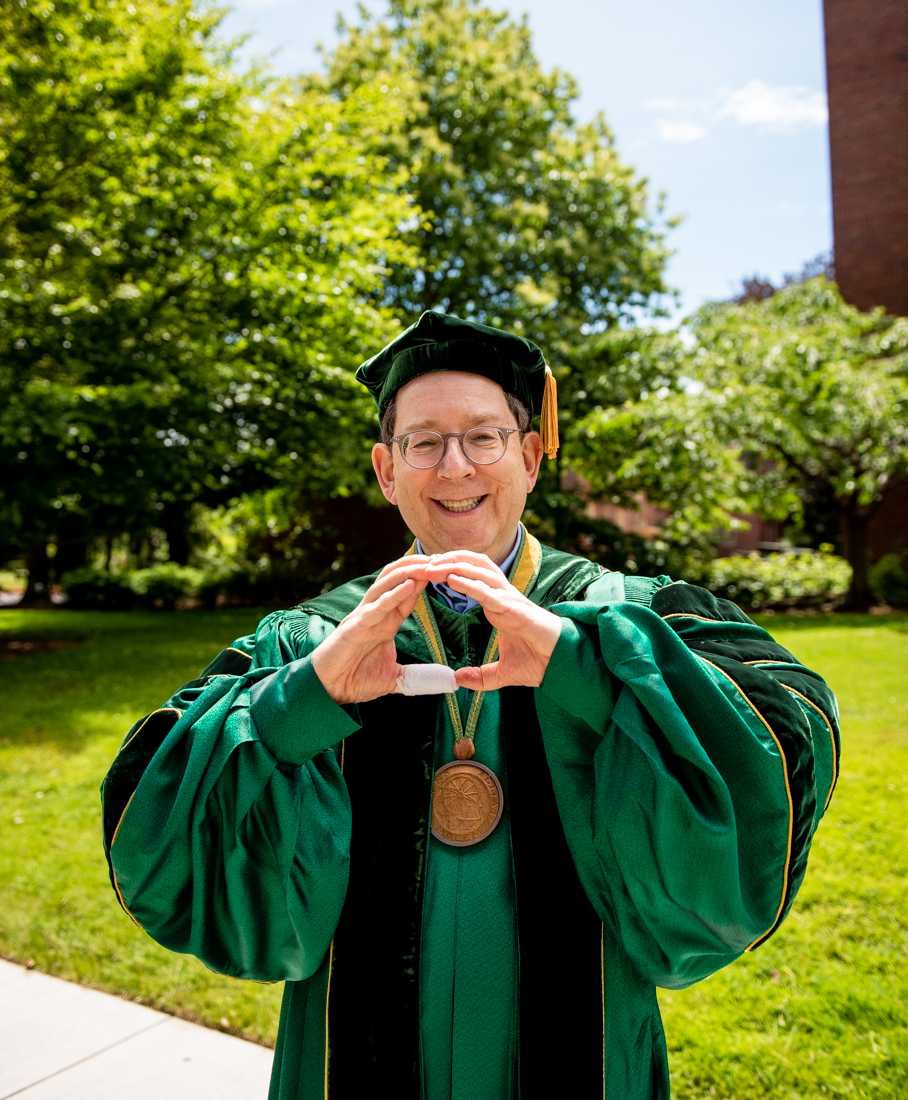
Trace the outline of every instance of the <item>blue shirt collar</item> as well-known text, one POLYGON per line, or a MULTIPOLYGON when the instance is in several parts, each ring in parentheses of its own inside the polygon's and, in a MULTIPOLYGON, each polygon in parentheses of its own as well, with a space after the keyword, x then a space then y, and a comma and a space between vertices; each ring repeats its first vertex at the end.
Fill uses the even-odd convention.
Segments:
MULTIPOLYGON (((454 610, 460 613, 465 612, 478 605, 477 601, 464 593, 458 592, 445 584, 432 584, 432 587, 437 595, 454 610)), ((506 558, 500 563, 499 568, 507 575, 516 557, 521 542, 522 524, 518 522, 518 527, 512 547, 506 558)), ((425 552, 418 538, 415 541, 415 552, 421 554, 425 552)))

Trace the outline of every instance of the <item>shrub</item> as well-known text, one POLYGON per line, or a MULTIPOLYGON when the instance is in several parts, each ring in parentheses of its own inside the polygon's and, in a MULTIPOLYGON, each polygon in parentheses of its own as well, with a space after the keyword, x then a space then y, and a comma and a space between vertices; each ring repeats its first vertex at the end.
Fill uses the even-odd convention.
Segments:
POLYGON ((841 600, 848 591, 851 578, 851 568, 847 561, 826 551, 793 550, 763 555, 755 553, 718 558, 708 564, 700 581, 716 595, 727 598, 750 610, 816 607, 841 600))
POLYGON ((869 583, 874 596, 881 602, 893 607, 901 608, 908 607, 908 550, 889 553, 880 558, 869 570, 869 583))
POLYGON ((219 598, 225 594, 231 582, 231 578, 234 570, 229 568, 203 570, 197 592, 198 597, 203 606, 208 609, 216 608, 219 598))
POLYGON ((220 600, 227 605, 249 605, 266 602, 271 595, 273 586, 271 575, 268 570, 258 570, 252 565, 228 565, 208 570, 203 575, 198 588, 199 599, 206 608, 214 609, 220 600))
POLYGON ((201 575, 198 570, 170 562, 164 562, 136 572, 132 575, 133 587, 143 603, 150 606, 172 609, 179 600, 195 596, 201 583, 201 575))
POLYGON ((72 608, 81 610, 100 609, 128 609, 136 604, 136 594, 132 587, 129 574, 112 574, 89 566, 66 572, 61 579, 61 585, 67 597, 67 605, 72 608))

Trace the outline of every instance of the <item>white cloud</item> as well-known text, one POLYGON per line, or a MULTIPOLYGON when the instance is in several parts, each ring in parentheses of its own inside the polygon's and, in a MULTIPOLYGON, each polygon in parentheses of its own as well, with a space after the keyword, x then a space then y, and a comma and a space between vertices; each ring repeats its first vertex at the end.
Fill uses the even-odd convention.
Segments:
POLYGON ((687 144, 701 140, 707 135, 707 129, 701 125, 684 121, 675 121, 664 119, 658 119, 656 123, 660 137, 664 140, 671 143, 687 144))
POLYGON ((828 117, 825 94, 800 85, 771 85, 759 79, 755 79, 737 88, 724 89, 707 98, 681 97, 654 97, 644 102, 644 108, 660 116, 655 122, 659 136, 663 141, 675 143, 690 143, 703 140, 716 124, 726 122, 756 128, 773 133, 792 133, 803 128, 825 125, 828 117))
POLYGON ((723 93, 717 113, 717 118, 728 118, 742 125, 758 127, 777 132, 789 132, 807 126, 820 126, 825 124, 828 116, 825 95, 803 86, 772 86, 755 79, 739 88, 723 93))

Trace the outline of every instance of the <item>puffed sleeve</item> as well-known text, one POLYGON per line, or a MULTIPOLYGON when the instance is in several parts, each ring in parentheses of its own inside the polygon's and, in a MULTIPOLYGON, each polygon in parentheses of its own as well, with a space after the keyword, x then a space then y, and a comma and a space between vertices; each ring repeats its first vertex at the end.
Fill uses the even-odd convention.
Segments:
POLYGON ((254 635, 239 639, 219 654, 203 673, 130 729, 101 787, 105 847, 112 884, 125 911, 164 947, 198 956, 210 968, 233 976, 263 980, 301 980, 318 968, 334 933, 346 892, 351 826, 350 802, 342 772, 343 738, 358 727, 356 708, 339 707, 326 693, 314 671, 309 654, 332 628, 316 616, 278 612, 263 619, 254 635))
MULTIPOLYGON (((552 610, 563 618, 562 631, 542 684, 536 690, 536 705, 560 813, 578 873, 589 898, 642 973, 658 986, 681 987, 704 977, 770 937, 785 916, 804 877, 811 839, 833 791, 838 770, 839 736, 836 702, 828 686, 733 604, 695 586, 660 578, 648 600, 598 598, 593 584, 586 600, 554 605, 552 610)), ((614 597, 614 574, 600 586, 614 597)))

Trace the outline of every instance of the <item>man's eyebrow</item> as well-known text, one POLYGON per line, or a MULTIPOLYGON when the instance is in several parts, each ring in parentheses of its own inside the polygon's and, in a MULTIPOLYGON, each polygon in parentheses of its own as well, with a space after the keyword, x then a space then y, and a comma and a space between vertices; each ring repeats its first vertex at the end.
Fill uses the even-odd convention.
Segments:
MULTIPOLYGON (((499 426, 498 421, 503 418, 501 412, 493 412, 485 411, 470 415, 470 426, 485 424, 489 426, 499 426)), ((431 417, 404 429, 403 432, 410 432, 418 430, 428 429, 440 431, 445 425, 443 421, 431 417)))

